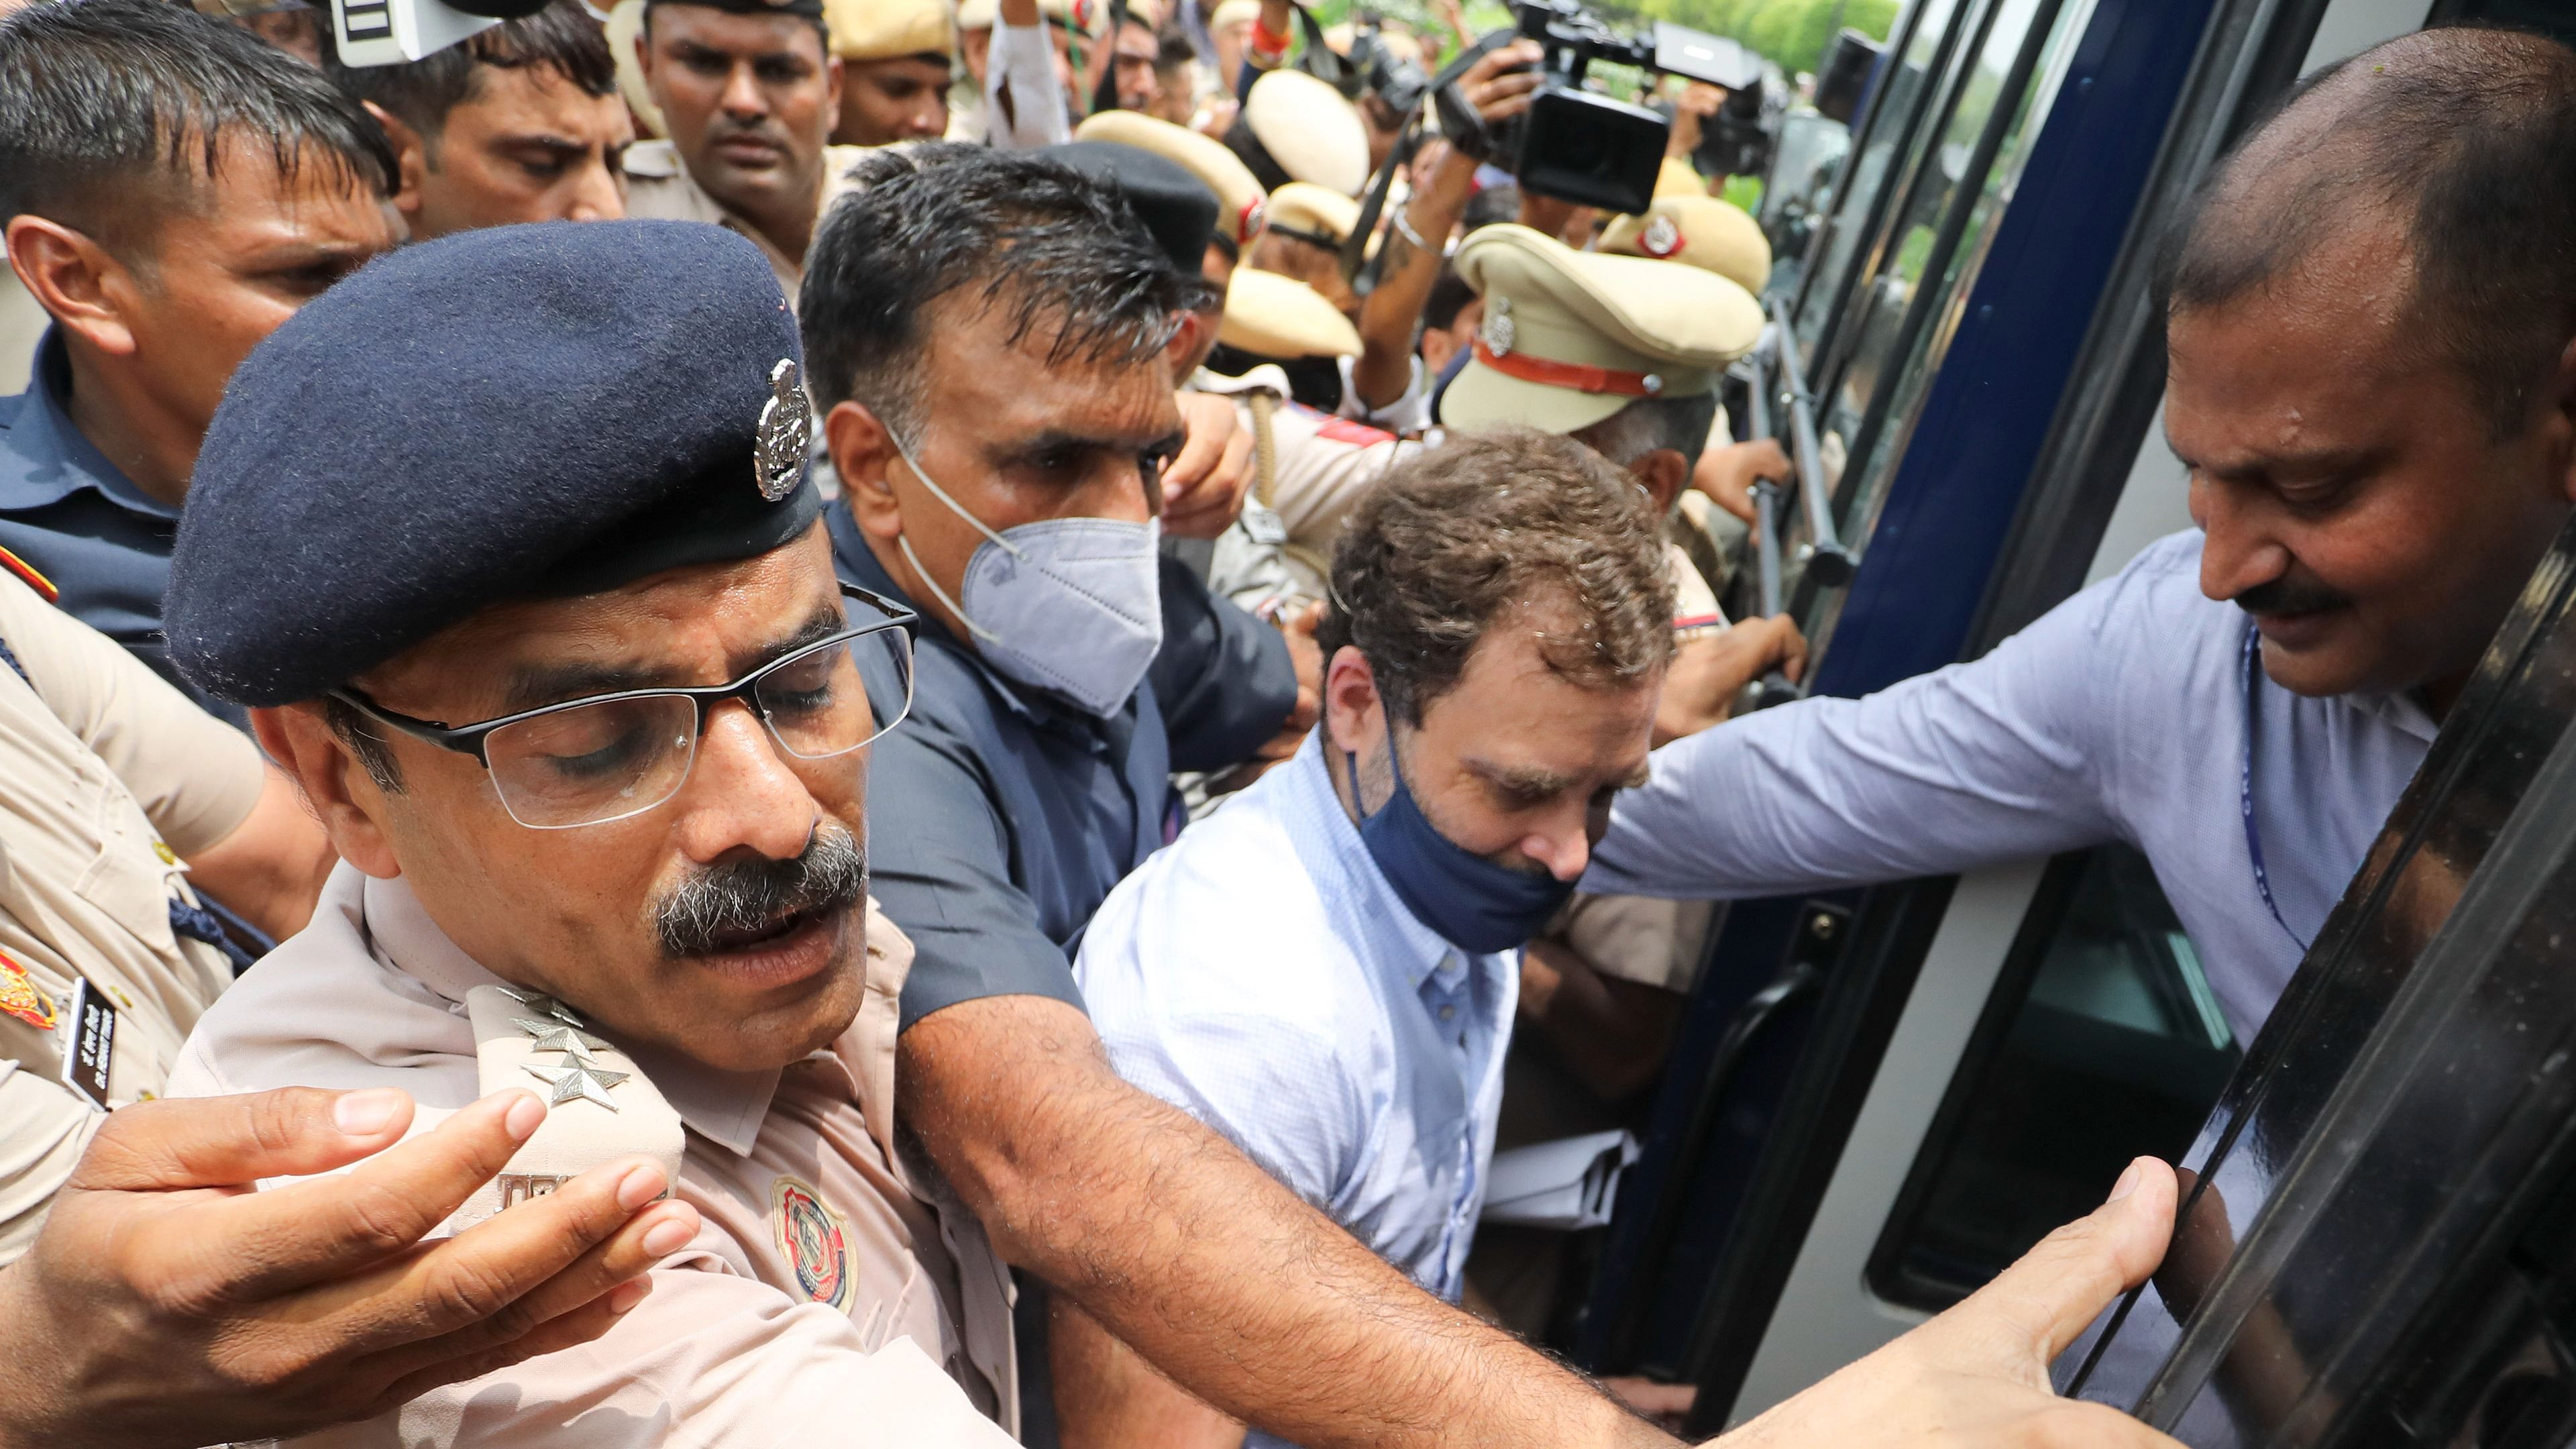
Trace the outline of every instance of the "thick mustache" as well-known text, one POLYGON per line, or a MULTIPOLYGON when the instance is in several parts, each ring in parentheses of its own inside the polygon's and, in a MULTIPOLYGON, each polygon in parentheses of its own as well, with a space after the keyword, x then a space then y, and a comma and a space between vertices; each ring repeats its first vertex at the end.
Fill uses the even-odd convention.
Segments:
POLYGON ((2351 601, 2347 596, 2316 582, 2284 576, 2241 592, 2231 601, 2251 615, 2299 615, 2343 607, 2351 601))
POLYGON ((793 859, 741 861, 705 869, 676 886, 655 908, 655 929, 665 952, 674 958, 704 955, 723 949, 726 943, 773 929, 792 916, 849 907, 863 900, 867 887, 866 852, 849 829, 831 827, 819 830, 803 852, 793 859))
POLYGON ((768 122, 743 123, 724 121, 717 121, 711 125, 707 139, 710 145, 731 141, 754 141, 783 152, 786 148, 784 141, 775 127, 768 122))

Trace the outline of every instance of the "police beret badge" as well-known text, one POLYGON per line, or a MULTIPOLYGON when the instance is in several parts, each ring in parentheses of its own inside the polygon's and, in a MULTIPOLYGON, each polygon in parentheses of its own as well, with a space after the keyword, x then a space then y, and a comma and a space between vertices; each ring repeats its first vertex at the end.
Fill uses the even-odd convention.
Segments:
POLYGON ((811 437, 811 413, 795 361, 782 358, 772 370, 770 381, 773 396, 764 403, 757 422, 754 452, 755 477, 762 498, 775 503, 792 493, 802 473, 811 437))

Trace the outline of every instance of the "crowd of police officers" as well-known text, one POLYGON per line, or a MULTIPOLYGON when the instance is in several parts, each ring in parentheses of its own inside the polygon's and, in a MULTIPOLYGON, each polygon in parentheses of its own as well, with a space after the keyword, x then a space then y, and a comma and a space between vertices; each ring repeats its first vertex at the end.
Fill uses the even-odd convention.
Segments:
MULTIPOLYGON (((0 418, 0 1445, 695 1443, 1656 1444, 1686 1401, 1657 1384, 1590 1382, 1529 1347, 1554 1272, 1474 1233, 1495 1147, 1597 1127, 1655 1077, 1717 900, 1954 871, 2119 838, 2148 854, 2242 1039, 2261 1024, 2576 492, 2576 53, 2506 30, 2425 31, 2314 75, 2218 169, 2168 243, 2169 429, 2197 522, 1984 657, 1882 692, 1729 718, 1749 683, 1805 663, 1788 619, 1726 617, 1752 484, 1788 467, 1719 405, 1722 377, 1761 340, 1769 245, 1690 163, 1692 94, 1648 209, 1612 217, 1519 191, 1507 174, 1297 63, 1315 44, 1436 66, 1473 35, 1312 31, 1285 0, 633 0, 554 3, 407 64, 344 65, 327 10, 235 0, 19 0, 0 26, 0 418)), ((1726 1437, 1746 1445, 2165 1443, 2133 1421, 2047 1392, 2047 1360, 2164 1252, 2173 1175, 2141 1160, 2104 1204, 1961 1305, 1726 1437)), ((1538 82, 1527 42, 1494 46, 1457 80, 1489 125, 1524 111, 1538 82)))

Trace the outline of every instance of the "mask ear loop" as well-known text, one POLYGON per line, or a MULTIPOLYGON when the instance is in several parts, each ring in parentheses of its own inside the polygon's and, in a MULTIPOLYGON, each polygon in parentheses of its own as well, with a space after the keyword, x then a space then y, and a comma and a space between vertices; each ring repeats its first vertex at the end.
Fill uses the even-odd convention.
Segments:
MULTIPOLYGON (((1386 711, 1384 697, 1380 695, 1378 703, 1387 725, 1386 742, 1391 775, 1396 789, 1405 789, 1398 757, 1392 715, 1386 711)), ((1378 811, 1367 810, 1361 792, 1361 781, 1357 771, 1356 752, 1343 748, 1350 779, 1353 803, 1360 808, 1360 819, 1363 824, 1385 808, 1383 804, 1378 811)), ((1389 803, 1392 803, 1394 793, 1391 789, 1389 803)))
MULTIPOLYGON (((993 543, 1017 558, 1025 558, 1023 551, 986 525, 957 503, 922 467, 902 440, 889 429, 888 436, 898 455, 928 490, 946 506, 982 533, 993 543)), ((1000 635, 975 622, 962 606, 941 587, 913 550, 908 532, 898 535, 898 548, 922 582, 933 594, 977 639, 990 643, 999 643, 1000 635)))
POLYGON ((994 543, 1016 558, 1025 558, 1023 551, 965 509, 930 476, 899 437, 888 429, 888 436, 898 455, 915 474, 917 479, 945 505, 994 543))

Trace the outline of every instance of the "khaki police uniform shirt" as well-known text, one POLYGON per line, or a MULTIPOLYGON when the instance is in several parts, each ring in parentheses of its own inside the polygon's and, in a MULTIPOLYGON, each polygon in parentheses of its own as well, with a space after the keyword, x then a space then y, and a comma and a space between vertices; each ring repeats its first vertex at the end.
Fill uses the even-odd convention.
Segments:
MULTIPOLYGON (((864 1006, 834 1045, 780 1071, 741 1073, 713 1070, 666 1049, 610 1041, 609 1066, 643 1073, 688 1129, 676 1192, 705 1217, 697 1240, 652 1271, 652 1294, 597 1341, 426 1394, 390 1416, 293 1441, 306 1446, 546 1446, 550 1449, 630 1449, 666 1445, 737 1449, 864 1440, 890 1444, 1007 1445, 1017 1412, 1007 1272, 973 1220, 900 1145, 894 1123, 896 1010, 912 947, 870 903, 864 1006)), ((291 1085, 406 1088, 421 1105, 418 1133, 479 1095, 476 1034, 464 1007, 468 992, 504 984, 452 944, 402 880, 374 880, 343 864, 327 883, 312 926, 281 946, 199 1025, 171 1078, 171 1095, 210 1095, 291 1085)), ((561 1119, 602 1110, 578 1099, 554 1108, 538 1141, 561 1119)), ((589 1164, 557 1161, 559 1175, 589 1164)))
POLYGON ((1282 369, 1264 364, 1234 378, 1202 370, 1191 378, 1191 389, 1233 397, 1241 425, 1256 437, 1256 467, 1267 457, 1270 477, 1256 485, 1242 519, 1219 541, 1210 586, 1248 608, 1271 596, 1310 600, 1323 599, 1331 549, 1355 506, 1375 484, 1425 446, 1359 422, 1288 402, 1289 383, 1282 369), (1251 402, 1255 393, 1269 395, 1266 426, 1251 402))
POLYGON ((180 859, 221 841, 248 817, 262 791, 264 767, 251 740, 208 715, 115 643, 53 607, 15 577, 0 573, 0 640, 19 667, 0 666, 0 1262, 21 1255, 102 1116, 61 1083, 72 987, 84 977, 116 1007, 118 1024, 108 1085, 112 1105, 157 1096, 187 1033, 233 977, 215 948, 174 935, 168 916, 172 897, 194 904, 180 859))
MULTIPOLYGON (((797 305, 804 258, 787 256, 746 217, 722 204, 696 184, 670 140, 640 141, 626 150, 623 164, 628 183, 626 210, 629 218, 696 221, 719 225, 751 240, 769 260, 791 309, 797 305)), ((871 148, 830 144, 824 148, 816 223, 849 188, 846 174, 871 148)))

